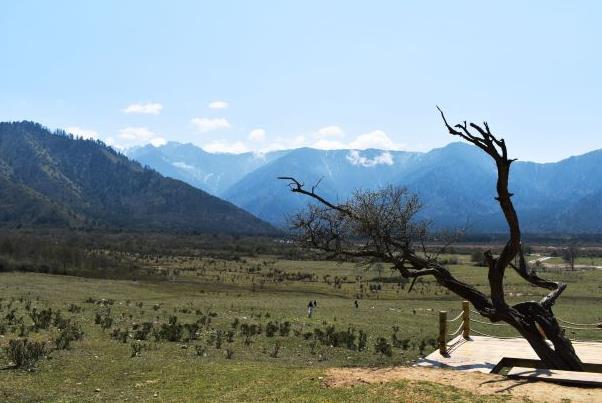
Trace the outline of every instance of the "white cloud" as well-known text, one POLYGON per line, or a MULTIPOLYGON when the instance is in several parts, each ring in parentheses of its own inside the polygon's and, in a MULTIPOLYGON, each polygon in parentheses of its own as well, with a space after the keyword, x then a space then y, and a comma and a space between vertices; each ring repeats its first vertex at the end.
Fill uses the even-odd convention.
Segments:
POLYGON ((130 127, 121 129, 118 137, 124 140, 141 141, 149 141, 156 136, 155 133, 146 128, 142 127, 130 127))
MULTIPOLYGON (((400 144, 396 144, 386 133, 380 130, 376 130, 371 132, 362 134, 358 136, 350 142, 344 142, 339 139, 325 138, 320 138, 312 144, 310 146, 317 149, 330 150, 344 149, 363 150, 371 148, 385 150, 399 150, 404 149, 404 146, 400 144)), ((330 129, 326 132, 335 133, 336 131, 330 129)))
POLYGON ((334 140, 321 139, 316 142, 312 144, 312 148, 320 149, 325 150, 333 150, 349 148, 348 146, 338 141, 334 140))
POLYGON ((124 113, 131 114, 153 114, 155 115, 160 113, 163 107, 160 103, 136 103, 128 106, 124 109, 124 113))
POLYGON ((168 143, 167 142, 164 138, 158 137, 157 137, 150 140, 150 144, 151 144, 155 147, 159 147, 164 145, 168 143))
POLYGON ((265 141, 266 135, 266 131, 263 129, 252 129, 248 136, 249 140, 253 141, 254 142, 261 142, 265 141))
POLYGON ((320 128, 316 133, 319 137, 343 137, 343 131, 341 127, 334 125, 330 126, 328 126, 320 128))
POLYGON ((268 145, 260 150, 262 152, 267 152, 279 150, 288 150, 308 146, 306 139, 306 137, 302 135, 298 135, 297 137, 291 138, 278 137, 268 145))
POLYGON ((231 127, 231 126, 228 120, 224 118, 195 118, 190 121, 202 132, 207 132, 220 129, 226 129, 231 127))
MULTIPOLYGON (((342 141, 336 133, 343 133, 332 126, 320 129, 316 132, 312 132, 308 136, 300 135, 293 137, 278 137, 262 144, 260 144, 265 138, 265 132, 261 129, 256 129, 250 132, 248 137, 251 142, 248 146, 242 147, 243 142, 231 143, 218 142, 218 146, 211 146, 210 149, 232 149, 232 144, 238 144, 237 149, 246 151, 251 150, 255 152, 263 153, 272 151, 293 149, 303 147, 309 147, 324 150, 340 150, 344 149, 357 150, 375 149, 384 150, 400 150, 405 149, 404 145, 395 143, 384 131, 378 130, 362 134, 358 136, 350 141, 342 141), (323 138, 318 136, 320 130, 331 135, 323 138)), ((371 160, 361 159, 357 160, 357 164, 371 164, 375 165, 393 163, 390 159, 391 155, 383 153, 378 158, 371 160)))
POLYGON ((386 150, 400 150, 404 148, 404 146, 399 144, 394 143, 384 131, 380 130, 376 130, 371 132, 359 135, 357 138, 350 143, 348 148, 360 150, 368 149, 370 148, 386 150))
POLYGON ((353 165, 359 165, 365 167, 373 167, 379 165, 394 165, 393 157, 389 151, 385 151, 375 157, 371 159, 363 156, 361 156, 360 152, 356 150, 350 150, 346 158, 353 165))
POLYGON ((224 109, 228 108, 229 104, 225 101, 222 101, 218 100, 217 101, 213 101, 208 104, 209 108, 212 109, 224 109))
POLYGON ((165 139, 152 131, 144 127, 128 127, 120 130, 118 135, 114 137, 110 137, 105 140, 107 144, 118 149, 125 149, 136 146, 151 144, 156 147, 158 147, 167 143, 165 139))
POLYGON ((74 136, 81 137, 85 139, 88 139, 97 140, 101 137, 97 131, 89 129, 85 129, 78 127, 69 127, 65 129, 65 131, 74 135, 74 136))
POLYGON ((211 143, 207 144, 202 147, 205 151, 212 153, 231 153, 238 154, 250 151, 244 143, 239 141, 233 143, 229 143, 224 141, 216 141, 211 143))

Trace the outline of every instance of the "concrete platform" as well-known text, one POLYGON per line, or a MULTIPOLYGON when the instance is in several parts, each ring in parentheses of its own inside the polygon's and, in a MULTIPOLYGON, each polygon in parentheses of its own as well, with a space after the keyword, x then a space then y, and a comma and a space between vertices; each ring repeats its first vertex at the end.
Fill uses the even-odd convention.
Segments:
MULTIPOLYGON (((461 335, 448 342, 449 357, 443 357, 438 350, 417 362, 416 366, 426 367, 449 368, 464 371, 490 373, 504 357, 510 357, 522 359, 535 360, 539 359, 527 341, 521 338, 513 338, 503 339, 480 336, 471 336, 469 340, 464 340, 461 335)), ((585 362, 592 364, 602 364, 602 342, 572 342, 579 357, 585 362)))

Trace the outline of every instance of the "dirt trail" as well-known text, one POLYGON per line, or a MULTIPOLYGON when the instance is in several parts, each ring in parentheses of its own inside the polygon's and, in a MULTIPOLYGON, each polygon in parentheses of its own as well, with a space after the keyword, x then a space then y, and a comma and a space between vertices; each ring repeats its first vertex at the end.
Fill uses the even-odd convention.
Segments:
POLYGON ((522 380, 512 380, 500 375, 487 374, 476 372, 464 372, 449 370, 413 367, 398 367, 394 368, 332 368, 327 370, 326 377, 324 381, 327 387, 350 387, 354 385, 364 384, 381 383, 401 380, 418 381, 426 381, 445 385, 449 385, 481 395, 504 395, 510 397, 511 401, 522 401, 526 399, 545 402, 558 402, 570 400, 572 402, 602 402, 602 388, 585 388, 573 386, 566 386, 545 382, 530 382, 522 380))

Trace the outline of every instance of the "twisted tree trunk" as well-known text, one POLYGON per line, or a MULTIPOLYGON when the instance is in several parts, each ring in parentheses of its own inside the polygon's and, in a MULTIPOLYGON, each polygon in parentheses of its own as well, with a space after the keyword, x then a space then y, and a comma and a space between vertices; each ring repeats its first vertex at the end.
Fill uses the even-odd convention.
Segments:
POLYGON ((412 240, 420 230, 412 226, 412 219, 421 206, 415 197, 404 200, 405 190, 389 188, 379 192, 359 192, 348 202, 341 204, 332 203, 315 193, 316 185, 309 191, 305 189, 303 183, 292 177, 279 177, 288 181, 291 191, 309 196, 320 204, 309 207, 308 213, 297 217, 294 225, 302 234, 301 240, 306 246, 327 252, 333 257, 351 257, 389 263, 398 270, 402 277, 415 281, 418 277, 433 276, 441 285, 462 298, 469 301, 480 314, 493 322, 505 322, 512 326, 527 340, 547 368, 580 371, 584 366, 551 310, 556 300, 566 288, 566 284, 542 279, 527 266, 522 249, 519 220, 513 205, 508 187, 511 164, 514 160, 508 158, 507 149, 503 139, 496 139, 485 122, 482 127, 473 123, 450 126, 440 109, 442 119, 450 134, 460 137, 478 147, 494 159, 497 171, 497 200, 507 223, 509 231, 509 238, 499 256, 495 257, 489 251, 484 254, 488 270, 489 296, 474 287, 455 278, 450 271, 436 260, 418 255, 411 246, 412 240), (506 303, 504 289, 504 274, 509 266, 525 280, 534 286, 551 290, 541 301, 524 302, 511 306, 506 303), (518 256, 518 266, 511 263, 518 256), (361 239, 366 240, 362 246, 357 243, 361 239))
MULTIPOLYGON (((499 257, 495 258, 487 251, 486 258, 493 311, 478 310, 492 321, 503 321, 514 327, 529 343, 545 365, 552 369, 583 371, 583 364, 577 355, 570 341, 564 334, 552 311, 552 306, 567 286, 563 283, 543 280, 527 267, 521 245, 521 234, 518 216, 514 208, 508 188, 508 184, 511 164, 514 160, 508 158, 506 145, 503 139, 498 139, 492 135, 486 122, 481 127, 471 122, 470 127, 478 132, 478 136, 472 135, 466 122, 451 127, 447 122, 442 111, 440 110, 442 118, 450 134, 459 136, 480 148, 494 159, 497 171, 497 200, 503 213, 509 229, 510 237, 499 257), (505 301, 503 284, 504 272, 508 266, 512 267, 521 277, 535 286, 552 290, 549 294, 540 301, 524 302, 509 307, 505 301), (516 256, 520 257, 518 267, 511 263, 516 256), (552 343, 551 347, 546 338, 552 343)), ((474 304, 476 309, 480 307, 474 304)))

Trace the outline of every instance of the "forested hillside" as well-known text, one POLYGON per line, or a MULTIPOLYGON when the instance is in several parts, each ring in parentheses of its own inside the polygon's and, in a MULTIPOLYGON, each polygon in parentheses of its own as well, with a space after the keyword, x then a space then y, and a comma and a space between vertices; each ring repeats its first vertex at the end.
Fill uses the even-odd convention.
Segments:
POLYGON ((152 169, 143 167, 100 142, 75 138, 60 131, 53 133, 37 123, 27 122, 0 123, 0 225, 7 227, 59 227, 132 230, 219 232, 232 233, 267 233, 275 231, 270 225, 231 204, 180 181, 164 177, 152 169))

